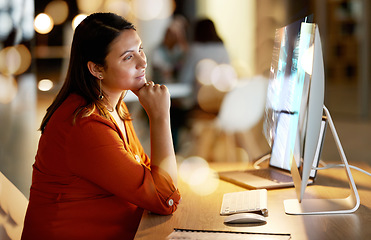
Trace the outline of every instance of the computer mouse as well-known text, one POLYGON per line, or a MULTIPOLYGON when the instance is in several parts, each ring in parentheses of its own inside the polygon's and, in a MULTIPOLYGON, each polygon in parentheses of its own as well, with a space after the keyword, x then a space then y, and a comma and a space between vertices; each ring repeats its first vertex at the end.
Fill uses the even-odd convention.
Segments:
POLYGON ((263 216, 259 214, 251 213, 236 213, 238 214, 233 214, 228 216, 224 219, 224 223, 232 224, 237 223, 241 224, 250 223, 264 223, 266 222, 266 218, 263 216))

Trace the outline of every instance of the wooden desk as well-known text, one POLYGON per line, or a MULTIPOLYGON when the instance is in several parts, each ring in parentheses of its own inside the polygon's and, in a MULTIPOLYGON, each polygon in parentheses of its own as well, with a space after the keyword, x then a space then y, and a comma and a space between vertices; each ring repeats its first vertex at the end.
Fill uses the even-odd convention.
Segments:
MULTIPOLYGON (((286 215, 284 211, 283 200, 293 198, 295 198, 295 190, 292 188, 273 190, 268 190, 268 205, 269 213, 266 225, 225 225, 223 222, 224 217, 219 215, 223 194, 229 192, 240 191, 247 190, 233 184, 217 179, 218 187, 212 194, 205 196, 201 196, 197 194, 185 183, 181 181, 179 187, 182 194, 182 201, 177 210, 172 216, 162 216, 145 213, 141 222, 135 239, 165 239, 176 228, 207 230, 218 230, 269 233, 290 233, 293 240, 310 239, 320 240, 325 239, 370 239, 371 233, 371 177, 352 169, 352 174, 358 189, 361 201, 361 206, 355 213, 351 214, 320 215, 298 216, 286 215)), ((345 170, 341 169, 319 170, 316 183, 306 189, 306 198, 323 198, 327 196, 333 198, 347 197, 349 191, 349 187, 346 180, 345 170)), ((242 169, 245 167, 240 163, 214 163, 210 165, 215 171, 223 170, 242 169)), ((371 172, 371 167, 365 164, 353 164, 367 171, 371 172)))

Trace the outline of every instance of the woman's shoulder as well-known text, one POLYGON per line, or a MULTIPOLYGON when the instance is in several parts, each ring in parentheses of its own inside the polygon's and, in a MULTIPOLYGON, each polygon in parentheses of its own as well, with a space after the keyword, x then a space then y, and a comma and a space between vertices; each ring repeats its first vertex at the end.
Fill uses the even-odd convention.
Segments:
POLYGON ((57 110, 57 111, 62 112, 69 111, 67 112, 73 111, 80 106, 82 106, 86 105, 86 103, 85 99, 81 96, 77 94, 72 93, 66 98, 57 110))
POLYGON ((90 124, 94 124, 101 123, 107 124, 111 123, 109 117, 105 117, 101 115, 96 107, 90 106, 87 105, 87 101, 81 96, 73 93, 69 95, 53 115, 59 121, 67 121, 72 123, 72 125, 90 124))

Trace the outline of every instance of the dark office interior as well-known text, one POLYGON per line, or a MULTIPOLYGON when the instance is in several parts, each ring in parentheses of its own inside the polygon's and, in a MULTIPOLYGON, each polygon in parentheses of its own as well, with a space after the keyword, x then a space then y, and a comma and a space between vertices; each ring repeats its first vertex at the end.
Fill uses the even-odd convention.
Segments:
MULTIPOLYGON (((33 165, 40 135, 39 127, 45 112, 63 83, 69 58, 69 51, 73 32, 72 23, 78 14, 89 14, 94 12, 115 10, 134 23, 141 38, 148 58, 147 79, 152 77, 151 62, 152 52, 161 41, 168 23, 175 16, 182 16, 188 23, 186 31, 188 41, 192 38, 191 26, 197 19, 205 16, 213 20, 230 56, 237 81, 241 79, 252 79, 258 75, 269 80, 275 30, 313 13, 314 21, 318 26, 321 37, 325 74, 325 104, 330 111, 343 148, 349 162, 371 164, 370 140, 371 130, 371 17, 371 3, 367 0, 234 0, 227 1, 199 0, 160 0, 164 10, 157 16, 140 12, 149 9, 138 4, 151 1, 119 0, 80 1, 76 0, 30 0, 20 1, 4 0, 0 7, 0 170, 28 199, 33 165), (59 12, 49 3, 57 3, 61 20, 55 19, 51 30, 45 33, 36 30, 34 21, 39 14, 47 13, 51 16, 59 12), (12 62, 20 61, 22 66, 17 69, 12 69, 12 62), (14 49, 18 49, 18 55, 10 55, 14 49)), ((263 124, 262 119, 243 133, 246 141, 242 143, 238 136, 215 135, 216 130, 209 128, 217 116, 226 91, 212 93, 215 99, 210 100, 214 105, 201 109, 201 116, 193 116, 179 133, 176 152, 180 162, 189 157, 199 154, 208 162, 246 162, 250 167, 254 160, 268 153, 270 149, 262 132, 263 124), (198 148, 203 144, 213 145, 207 150, 198 148)), ((127 104, 134 118, 139 137, 145 149, 149 150, 148 121, 138 101, 131 101, 127 104)), ((327 131, 321 157, 324 161, 333 162, 340 161, 338 150, 329 130, 327 131)), ((153 13, 159 5, 154 4, 151 8, 153 13)))

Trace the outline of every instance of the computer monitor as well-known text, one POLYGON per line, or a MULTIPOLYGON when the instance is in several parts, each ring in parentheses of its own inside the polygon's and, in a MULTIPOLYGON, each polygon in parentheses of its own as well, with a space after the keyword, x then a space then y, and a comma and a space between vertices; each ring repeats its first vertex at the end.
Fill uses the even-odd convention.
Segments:
POLYGON ((318 27, 315 23, 309 23, 308 18, 306 18, 276 30, 275 45, 273 53, 270 82, 269 82, 265 115, 264 129, 265 135, 272 148, 271 161, 284 164, 283 168, 290 169, 293 177, 297 194, 297 199, 284 200, 286 214, 322 214, 354 212, 358 208, 360 203, 358 193, 355 185, 343 150, 329 112, 324 105, 324 67, 321 42, 318 27), (304 199, 304 194, 309 177, 319 158, 327 122, 333 135, 346 170, 352 194, 344 199, 304 199))
MULTIPOLYGON (((323 58, 321 41, 318 26, 315 24, 302 22, 300 30, 299 50, 297 68, 297 81, 304 81, 302 95, 300 111, 299 109, 298 133, 294 147, 294 152, 300 152, 301 173, 298 169, 297 161, 291 161, 291 171, 297 193, 297 199, 293 199, 285 200, 284 204, 286 213, 291 214, 323 214, 346 213, 351 213, 357 210, 360 204, 360 200, 347 160, 330 114, 328 110, 324 105, 324 92, 325 80, 323 58), (340 156, 345 168, 351 190, 351 194, 347 198, 341 199, 304 199, 304 195, 308 180, 313 168, 313 161, 318 159, 318 154, 322 145, 324 135, 324 131, 328 123, 338 149, 340 156), (299 146, 300 150, 295 150, 299 146)), ((294 158, 298 155, 293 154, 294 158)))
MULTIPOLYGON (((309 23, 311 19, 307 17, 276 30, 271 69, 271 73, 267 93, 266 107, 264 117, 264 130, 265 136, 272 149, 270 164, 276 167, 282 168, 290 171, 293 158, 297 166, 301 166, 301 161, 306 153, 304 144, 306 136, 308 96, 310 87, 311 67, 310 57, 312 53, 314 36, 312 33, 313 29, 313 24, 309 23)), ((318 103, 322 103, 320 109, 322 113, 323 99, 323 94, 319 91, 318 103)), ((314 177, 315 170, 310 177, 314 177)), ((314 137, 318 138, 318 132, 314 137)))

